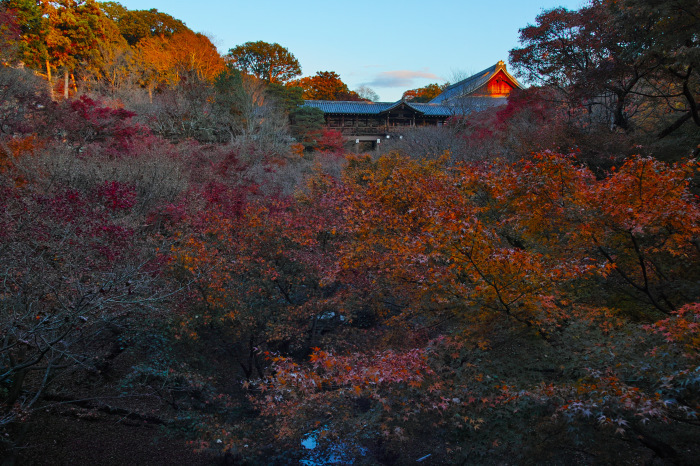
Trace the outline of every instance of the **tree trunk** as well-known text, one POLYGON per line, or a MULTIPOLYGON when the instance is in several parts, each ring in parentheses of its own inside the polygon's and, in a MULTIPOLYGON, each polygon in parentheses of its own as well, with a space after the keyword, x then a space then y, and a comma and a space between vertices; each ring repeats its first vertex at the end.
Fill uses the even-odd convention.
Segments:
POLYGON ((627 117, 624 112, 625 106, 625 100, 626 94, 620 93, 616 93, 617 98, 613 115, 613 125, 627 132, 629 129, 629 122, 627 117))
POLYGON ((69 97, 69 74, 67 69, 65 70, 64 71, 64 99, 68 99, 69 97))
POLYGON ((46 60, 47 77, 48 81, 50 96, 51 100, 54 100, 55 97, 54 94, 53 84, 51 71, 51 67, 48 60, 46 60))

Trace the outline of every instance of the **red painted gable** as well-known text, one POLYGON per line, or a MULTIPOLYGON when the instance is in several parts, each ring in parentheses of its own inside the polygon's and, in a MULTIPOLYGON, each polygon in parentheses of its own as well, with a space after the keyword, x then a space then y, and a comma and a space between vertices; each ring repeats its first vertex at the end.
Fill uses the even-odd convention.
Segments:
POLYGON ((487 94, 496 97, 507 97, 510 93, 516 86, 511 80, 503 71, 500 71, 491 78, 487 84, 487 94))

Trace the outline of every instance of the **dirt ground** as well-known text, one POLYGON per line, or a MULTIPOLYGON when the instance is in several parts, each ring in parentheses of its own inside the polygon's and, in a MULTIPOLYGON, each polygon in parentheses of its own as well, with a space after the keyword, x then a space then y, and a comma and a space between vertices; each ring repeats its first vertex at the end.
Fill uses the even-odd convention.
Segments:
POLYGON ((145 465, 190 465, 199 466, 221 464, 221 458, 209 455, 195 453, 193 445, 188 445, 185 438, 166 434, 162 427, 143 421, 126 420, 117 415, 101 414, 80 419, 80 412, 72 413, 44 413, 32 422, 32 426, 23 444, 28 446, 21 449, 16 464, 21 465, 145 465))

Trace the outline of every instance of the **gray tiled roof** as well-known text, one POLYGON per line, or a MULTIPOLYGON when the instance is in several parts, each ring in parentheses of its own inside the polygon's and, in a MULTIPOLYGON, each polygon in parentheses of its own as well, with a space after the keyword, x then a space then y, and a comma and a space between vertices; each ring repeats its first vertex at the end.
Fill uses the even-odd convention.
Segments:
POLYGON ((450 107, 434 104, 405 102, 401 100, 394 102, 370 102, 348 101, 322 101, 306 100, 304 106, 309 107, 318 108, 327 114, 343 114, 366 115, 377 115, 390 110, 403 102, 408 106, 421 113, 427 116, 441 116, 448 117, 453 115, 454 113, 450 107))
POLYGON ((459 115, 465 115, 475 111, 480 111, 488 108, 507 104, 508 98, 506 97, 474 96, 458 97, 445 102, 444 104, 429 104, 452 109, 452 114, 459 115))
POLYGON ((514 77, 508 73, 503 62, 500 62, 494 65, 448 87, 439 95, 430 101, 431 104, 441 104, 454 99, 466 96, 474 92, 483 86, 501 69, 519 88, 523 88, 514 77))
POLYGON ((453 116, 455 113, 453 108, 444 105, 427 103, 420 103, 406 102, 411 107, 427 116, 447 116, 445 117, 453 116))
POLYGON ((465 115, 475 111, 479 111, 489 107, 502 105, 507 102, 507 98, 497 98, 485 96, 469 96, 457 99, 453 99, 448 103, 443 104, 427 103, 416 103, 408 101, 386 102, 331 101, 317 101, 309 100, 305 101, 304 106, 318 108, 326 114, 347 115, 379 115, 392 109, 402 103, 422 114, 431 117, 450 117, 456 115, 465 115))
POLYGON ((393 103, 380 103, 360 101, 335 101, 313 100, 306 100, 304 106, 309 107, 318 108, 327 114, 360 114, 375 115, 380 113, 395 104, 393 103))

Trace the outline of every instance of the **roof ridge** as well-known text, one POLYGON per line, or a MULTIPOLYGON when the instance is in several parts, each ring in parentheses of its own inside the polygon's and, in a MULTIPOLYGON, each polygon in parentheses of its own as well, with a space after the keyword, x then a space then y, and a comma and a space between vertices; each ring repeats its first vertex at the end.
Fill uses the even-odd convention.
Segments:
POLYGON ((497 63, 454 84, 447 87, 438 95, 428 102, 431 103, 440 104, 447 100, 462 96, 462 97, 471 94, 492 80, 499 72, 503 72, 518 88, 524 87, 508 72, 504 61, 500 60, 497 63))
POLYGON ((461 80, 456 83, 449 86, 441 92, 443 93, 451 89, 459 86, 468 81, 473 80, 482 76, 488 73, 495 72, 499 68, 499 64, 504 63, 500 60, 498 63, 491 66, 479 72, 475 73, 468 77, 461 80))

